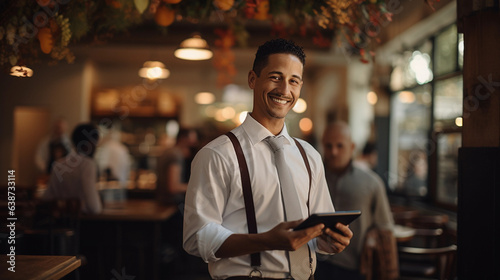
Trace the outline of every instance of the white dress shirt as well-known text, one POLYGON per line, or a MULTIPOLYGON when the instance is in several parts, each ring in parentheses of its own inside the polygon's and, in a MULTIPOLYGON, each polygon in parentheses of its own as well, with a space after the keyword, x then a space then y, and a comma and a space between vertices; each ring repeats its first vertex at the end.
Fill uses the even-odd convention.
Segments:
MULTIPOLYGON (((209 272, 214 279, 224 279, 231 276, 248 275, 252 270, 249 255, 219 259, 214 255, 226 239, 234 233, 248 233, 246 215, 239 167, 233 145, 227 136, 223 135, 215 139, 200 150, 194 159, 186 195, 184 219, 184 247, 187 252, 200 257, 209 264, 209 272)), ((280 223, 284 221, 283 205, 280 194, 279 181, 272 151, 266 142, 262 140, 273 134, 249 115, 244 123, 232 131, 238 139, 245 155, 249 171, 257 221, 257 229, 259 233, 268 231, 280 223)), ((311 166, 312 178, 310 201, 310 213, 327 212, 334 212, 325 178, 321 156, 313 147, 303 140, 299 140, 306 152, 311 166)), ((288 134, 285 126, 280 134, 285 136, 288 141, 284 148, 292 175, 299 194, 300 205, 304 219, 309 215, 306 204, 309 190, 309 176, 302 157, 293 139, 288 134)), ((261 252, 261 269, 263 277, 284 278, 288 275, 288 261, 284 250, 261 252)), ((317 250, 316 241, 312 240, 309 245, 313 250, 317 250)), ((314 251, 311 256, 315 257, 314 251)))

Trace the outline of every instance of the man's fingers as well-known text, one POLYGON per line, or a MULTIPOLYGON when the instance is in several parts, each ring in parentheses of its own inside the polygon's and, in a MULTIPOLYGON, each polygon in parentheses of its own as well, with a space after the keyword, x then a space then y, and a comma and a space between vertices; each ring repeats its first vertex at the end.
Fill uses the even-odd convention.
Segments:
POLYGON ((340 223, 337 223, 336 226, 337 229, 343 233, 341 234, 347 237, 350 238, 354 235, 353 234, 351 230, 350 230, 348 225, 344 225, 340 223))

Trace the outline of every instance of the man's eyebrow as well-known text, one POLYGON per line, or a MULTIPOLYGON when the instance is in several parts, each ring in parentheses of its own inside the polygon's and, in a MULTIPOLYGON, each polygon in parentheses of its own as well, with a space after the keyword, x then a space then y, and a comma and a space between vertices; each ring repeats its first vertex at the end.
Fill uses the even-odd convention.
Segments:
MULTIPOLYGON (((267 73, 267 75, 271 75, 276 74, 283 76, 283 73, 279 71, 271 71, 267 73)), ((292 77, 294 77, 300 80, 302 80, 301 76, 297 75, 292 75, 292 77)))
POLYGON ((279 71, 271 71, 266 74, 270 75, 277 74, 279 75, 283 75, 283 73, 279 71))

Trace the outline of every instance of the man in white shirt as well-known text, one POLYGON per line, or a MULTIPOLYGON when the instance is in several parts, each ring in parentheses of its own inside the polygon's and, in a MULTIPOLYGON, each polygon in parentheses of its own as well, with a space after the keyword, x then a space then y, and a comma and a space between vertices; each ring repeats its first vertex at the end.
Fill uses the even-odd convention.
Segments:
MULTIPOLYGON (((336 227, 342 234, 324 228, 323 224, 298 231, 291 230, 300 224, 300 220, 285 222, 284 200, 272 151, 264 140, 270 136, 281 135, 285 137, 284 152, 299 199, 299 207, 305 219, 309 213, 334 212, 325 178, 321 155, 310 145, 306 141, 298 140, 304 148, 311 167, 310 179, 301 154, 294 140, 288 134, 284 121, 287 114, 293 107, 300 96, 305 58, 302 48, 287 40, 277 39, 267 42, 258 48, 252 69, 248 75, 248 85, 254 92, 254 108, 242 125, 232 131, 241 145, 249 171, 258 233, 252 234, 248 233, 245 207, 239 165, 232 143, 227 136, 220 136, 201 149, 193 160, 191 176, 186 196, 184 219, 184 248, 189 253, 201 257, 208 265, 211 276, 215 279, 243 279, 253 276, 262 277, 252 279, 290 279, 291 269, 289 254, 307 244, 309 248, 310 258, 304 258, 303 263, 311 266, 311 275, 315 268, 314 251, 327 254, 339 253, 349 244, 352 234, 348 227, 338 223, 336 227), (260 253, 261 265, 252 268, 249 254, 260 253)), ((310 276, 295 280, 308 280, 310 276)))

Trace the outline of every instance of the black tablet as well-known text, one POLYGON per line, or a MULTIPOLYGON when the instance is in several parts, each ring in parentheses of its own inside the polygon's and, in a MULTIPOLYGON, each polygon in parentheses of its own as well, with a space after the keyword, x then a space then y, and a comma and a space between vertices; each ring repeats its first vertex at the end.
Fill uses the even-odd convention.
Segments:
POLYGON ((338 211, 330 213, 319 213, 313 214, 296 227, 294 230, 299 230, 307 228, 322 223, 328 228, 335 230, 335 226, 337 223, 341 223, 345 225, 349 224, 361 215, 361 211, 357 210, 350 211, 338 211))

